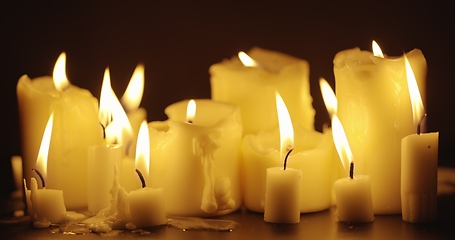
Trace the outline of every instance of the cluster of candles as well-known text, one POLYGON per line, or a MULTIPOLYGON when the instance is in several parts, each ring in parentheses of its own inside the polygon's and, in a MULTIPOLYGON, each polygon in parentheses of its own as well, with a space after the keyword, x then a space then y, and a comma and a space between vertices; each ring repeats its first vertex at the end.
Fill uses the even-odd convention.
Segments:
POLYGON ((26 74, 20 78, 17 87, 20 118, 24 182, 28 211, 36 226, 44 227, 67 220, 69 211, 88 211, 91 215, 83 221, 93 225, 99 218, 118 223, 107 228, 132 228, 165 224, 167 216, 206 217, 224 215, 236 211, 243 206, 250 211, 264 213, 264 221, 275 223, 299 223, 301 213, 323 211, 336 203, 339 220, 345 222, 372 222, 375 214, 401 214, 404 222, 432 222, 436 215, 436 200, 438 133, 423 133, 424 110, 423 105, 425 95, 426 61, 421 51, 416 49, 399 57, 385 57, 373 40, 373 52, 350 49, 339 52, 334 59, 336 94, 324 79, 320 78, 320 86, 332 123, 321 132, 314 130, 314 111, 309 88, 309 65, 307 61, 277 52, 256 48, 210 66, 212 99, 190 99, 171 104, 164 110, 169 120, 147 122, 147 111, 140 106, 144 84, 144 66, 138 65, 123 96, 119 101, 111 87, 109 69, 105 70, 99 102, 89 91, 73 85, 66 78, 64 52, 57 61, 52 75, 31 80, 26 74))

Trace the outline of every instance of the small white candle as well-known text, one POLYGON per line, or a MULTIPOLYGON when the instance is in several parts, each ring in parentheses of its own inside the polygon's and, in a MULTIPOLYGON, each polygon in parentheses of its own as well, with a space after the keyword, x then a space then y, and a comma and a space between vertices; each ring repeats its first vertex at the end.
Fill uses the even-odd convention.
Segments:
POLYGON ((405 58, 406 70, 413 112, 414 126, 417 130, 417 134, 411 134, 403 138, 401 144, 401 191, 402 217, 403 221, 414 223, 423 222, 430 222, 436 220, 437 210, 437 187, 438 165, 438 140, 439 132, 427 133, 420 133, 421 123, 425 115, 424 109, 419 90, 411 67, 406 57, 405 58))

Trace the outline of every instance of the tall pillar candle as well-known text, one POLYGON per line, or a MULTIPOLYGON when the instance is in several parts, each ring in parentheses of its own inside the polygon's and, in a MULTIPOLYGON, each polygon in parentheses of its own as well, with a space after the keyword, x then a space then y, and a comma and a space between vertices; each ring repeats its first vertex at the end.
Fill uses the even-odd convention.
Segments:
POLYGON ((223 215, 239 209, 242 203, 240 176, 240 161, 241 157, 240 148, 242 133, 242 128, 239 108, 232 104, 219 102, 206 99, 197 99, 196 104, 196 113, 189 119, 187 115, 188 100, 181 101, 170 105, 164 110, 169 119, 163 122, 156 121, 149 123, 151 147, 150 184, 153 188, 163 187, 166 201, 166 210, 168 215, 193 216, 206 216, 223 215))
POLYGON ((26 180, 31 178, 30 170, 34 166, 40 143, 44 126, 51 113, 54 112, 54 125, 53 134, 50 146, 48 164, 48 187, 54 189, 63 190, 66 207, 71 210, 87 207, 87 146, 99 144, 103 141, 97 114, 97 100, 88 90, 80 88, 67 82, 66 77, 64 77, 67 83, 63 88, 57 88, 54 81, 57 77, 46 76, 30 79, 26 74, 19 79, 17 86, 17 93, 21 134, 21 148, 23 160, 23 173, 26 180))
POLYGON ((306 128, 310 129, 314 129, 314 121, 315 111, 312 105, 312 98, 310 94, 309 77, 309 65, 306 60, 300 59, 281 53, 264 49, 255 47, 246 53, 261 66, 252 67, 244 65, 237 56, 222 61, 211 66, 209 70, 211 76, 210 80, 211 86, 211 94, 213 100, 228 102, 238 105, 241 111, 244 134, 251 134, 256 133, 261 130, 272 130, 278 126, 277 117, 277 112, 275 106, 275 92, 277 89, 286 103, 294 125, 301 125, 306 128))
MULTIPOLYGON (((293 154, 289 157, 287 167, 301 171, 301 189, 302 197, 300 201, 300 211, 303 213, 321 211, 327 209, 331 206, 332 198, 332 173, 334 149, 331 131, 322 133, 306 129, 300 126, 294 126, 295 146, 293 154)), ((266 132, 264 131, 257 134, 250 134, 243 137, 242 150, 243 161, 242 168, 243 193, 246 209, 256 212, 264 212, 265 201, 266 169, 273 167, 278 167, 283 165, 280 151, 279 134, 278 128, 274 131, 266 132)))
MULTIPOLYGON (((400 181, 401 138, 413 132, 411 110, 403 57, 377 57, 370 51, 361 51, 358 47, 341 51, 334 58, 334 71, 336 86, 336 94, 338 101, 337 113, 343 125, 353 153, 356 157, 356 169, 359 174, 370 175, 374 214, 401 214, 400 181)), ((426 60, 420 50, 415 49, 405 54, 415 70, 418 86, 424 90, 426 79, 426 60)))

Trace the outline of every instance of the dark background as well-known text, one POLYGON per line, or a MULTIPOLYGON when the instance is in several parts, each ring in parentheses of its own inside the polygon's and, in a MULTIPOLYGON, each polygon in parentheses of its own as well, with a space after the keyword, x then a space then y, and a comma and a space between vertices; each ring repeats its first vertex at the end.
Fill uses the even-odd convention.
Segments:
POLYGON ((454 17, 449 2, 429 1, 392 2, 376 1, 305 1, 296 1, 263 1, 235 3, 230 1, 94 1, 89 3, 52 1, 1 1, 0 6, 0 57, 2 109, 0 171, 0 192, 5 195, 13 190, 10 162, 11 155, 20 155, 20 143, 16 91, 16 84, 21 75, 27 74, 32 78, 51 74, 57 57, 64 51, 67 55, 67 76, 73 84, 89 90, 98 99, 105 67, 110 67, 113 88, 118 96, 122 95, 137 64, 144 63, 146 84, 142 105, 148 112, 148 121, 165 120, 164 108, 171 103, 190 98, 210 98, 210 86, 208 68, 213 64, 256 46, 281 52, 308 60, 310 64, 310 85, 316 111, 315 127, 318 131, 329 119, 322 101, 318 83, 319 77, 325 77, 334 89, 333 65, 332 60, 336 53, 345 49, 356 47, 371 51, 371 41, 376 40, 386 55, 398 56, 415 48, 422 50, 428 62, 427 95, 428 131, 440 131, 440 165, 455 165, 450 155, 450 149, 453 145, 451 138, 455 133, 453 121, 454 87, 452 72, 455 64, 454 17))

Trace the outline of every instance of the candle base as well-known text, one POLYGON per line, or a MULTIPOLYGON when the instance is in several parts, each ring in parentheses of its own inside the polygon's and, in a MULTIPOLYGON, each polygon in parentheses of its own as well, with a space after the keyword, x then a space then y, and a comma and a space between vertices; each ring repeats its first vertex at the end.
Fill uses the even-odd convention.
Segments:
POLYGON ((406 222, 414 223, 418 223, 431 222, 436 220, 437 210, 437 194, 405 193, 401 193, 402 203, 402 220, 406 222))

